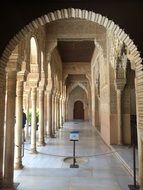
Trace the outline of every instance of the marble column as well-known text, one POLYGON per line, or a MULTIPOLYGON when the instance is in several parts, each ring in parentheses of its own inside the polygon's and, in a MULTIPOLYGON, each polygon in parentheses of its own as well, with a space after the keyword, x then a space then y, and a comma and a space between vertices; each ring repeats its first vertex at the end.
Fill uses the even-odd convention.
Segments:
POLYGON ((31 145, 30 150, 31 148, 31 153, 37 153, 36 146, 36 101, 37 93, 36 88, 32 88, 31 91, 31 98, 32 108, 31 123, 31 145))
POLYGON ((48 124, 47 111, 48 107, 47 109, 47 93, 48 92, 44 91, 44 135, 45 137, 49 137, 48 127, 47 124, 48 124))
POLYGON ((65 121, 66 116, 65 105, 65 99, 63 97, 62 102, 62 126, 65 121))
POLYGON ((52 136, 52 96, 51 91, 48 91, 47 89, 47 135, 52 136))
POLYGON ((28 139, 29 137, 29 119, 28 121, 29 117, 29 102, 30 92, 31 91, 27 92, 26 97, 26 115, 27 119, 25 129, 25 138, 28 139))
POLYGON ((14 71, 9 71, 7 77, 7 96, 6 113, 5 139, 5 144, 4 161, 4 171, 3 186, 6 188, 13 188, 13 182, 14 160, 14 135, 15 117, 15 106, 16 88, 16 72, 14 71))
POLYGON ((56 120, 55 127, 56 131, 58 131, 58 111, 59 113, 58 106, 58 94, 56 94, 55 99, 55 111, 56 109, 55 116, 55 122, 56 120))
POLYGON ((62 97, 60 95, 59 102, 59 127, 62 128, 62 97))
POLYGON ((58 131, 60 128, 60 93, 58 96, 58 131))
POLYGON ((14 168, 17 169, 21 169, 23 168, 22 161, 22 142, 23 140, 22 138, 23 134, 22 136, 23 131, 21 130, 23 130, 22 126, 23 127, 22 122, 23 120, 22 115, 23 111, 22 113, 23 103, 23 81, 17 81, 16 94, 16 118, 15 135, 15 155, 14 168))
MULTIPOLYGON (((0 83, 0 189, 2 188, 3 176, 3 160, 4 162, 3 158, 4 142, 4 122, 5 106, 5 85, 6 81, 5 80, 1 80, 0 83)), ((6 77, 4 76, 3 76, 4 78, 6 77)))
POLYGON ((38 139, 39 137, 38 141, 38 145, 41 146, 45 145, 44 134, 44 90, 39 89, 39 135, 38 139))
POLYGON ((55 130, 55 94, 52 93, 52 136, 50 137, 54 138, 56 133, 55 130))
POLYGON ((91 76, 92 80, 91 85, 92 93, 91 94, 92 108, 92 119, 91 117, 92 121, 92 126, 95 127, 95 103, 96 105, 95 98, 96 100, 95 95, 95 88, 96 90, 95 85, 95 78, 94 80, 95 74, 94 72, 95 70, 94 66, 91 70, 91 76))
POLYGON ((57 131, 57 96, 55 92, 54 101, 54 130, 56 134, 57 131))
POLYGON ((122 117, 121 113, 122 115, 121 106, 121 99, 122 91, 119 89, 117 89, 117 115, 118 129, 118 144, 121 145, 123 144, 123 140, 122 137, 123 139, 122 134, 123 136, 122 132, 123 134, 122 127, 122 117))

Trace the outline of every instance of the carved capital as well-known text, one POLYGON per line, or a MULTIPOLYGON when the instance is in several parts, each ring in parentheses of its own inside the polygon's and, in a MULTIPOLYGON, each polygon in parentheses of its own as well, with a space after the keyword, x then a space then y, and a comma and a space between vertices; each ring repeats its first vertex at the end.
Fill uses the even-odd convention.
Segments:
POLYGON ((126 83, 126 79, 124 78, 120 79, 116 79, 115 81, 115 84, 116 90, 121 90, 122 91, 123 90, 126 83))
POLYGON ((39 71, 39 65, 34 63, 31 63, 30 65, 30 69, 31 73, 38 73, 39 71))

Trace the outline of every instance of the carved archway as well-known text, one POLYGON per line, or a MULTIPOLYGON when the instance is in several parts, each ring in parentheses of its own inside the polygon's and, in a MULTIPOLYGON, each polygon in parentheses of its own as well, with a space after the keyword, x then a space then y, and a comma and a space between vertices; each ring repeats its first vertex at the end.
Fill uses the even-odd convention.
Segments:
MULTIPOLYGON (((135 65, 136 77, 136 97, 138 105, 137 106, 137 111, 138 115, 137 122, 139 132, 140 140, 139 144, 140 146, 140 150, 142 151, 143 150, 143 145, 142 141, 143 137, 143 131, 142 127, 143 119, 143 108, 142 110, 143 104, 142 98, 143 96, 143 91, 142 87, 143 85, 143 81, 142 60, 136 46, 132 40, 130 39, 129 35, 125 33, 122 29, 111 20, 110 20, 106 17, 99 14, 97 14, 91 11, 84 10, 78 9, 71 8, 67 9, 64 9, 49 13, 36 19, 27 25, 17 34, 11 39, 9 43, 6 47, 0 59, 0 72, 1 76, 0 77, 1 81, 2 89, 5 89, 5 85, 2 84, 5 83, 5 69, 7 65, 10 56, 18 43, 23 39, 32 31, 38 28, 38 27, 54 21, 57 20, 72 18, 76 18, 85 20, 97 23, 113 33, 118 39, 126 45, 129 53, 128 55, 128 59, 135 65)), ((143 170, 143 165, 141 165, 140 168, 141 176, 143 176, 142 174, 143 170)), ((142 157, 140 159, 140 163, 142 163, 143 156, 143 152, 142 152, 141 153, 142 157)), ((20 67, 22 62, 18 62, 18 67, 20 67)), ((143 186, 143 181, 142 184, 143 186)))
POLYGON ((100 25, 101 25, 107 29, 108 30, 114 33, 120 41, 125 43, 128 48, 130 52, 130 57, 128 58, 136 64, 140 64, 142 61, 141 57, 140 59, 140 54, 135 44, 134 43, 126 33, 116 24, 111 20, 110 20, 106 17, 94 12, 85 10, 70 8, 69 9, 65 9, 59 10, 46 14, 43 16, 39 17, 27 25, 16 35, 11 39, 9 43, 6 47, 2 55, 1 60, 1 64, 7 65, 6 64, 7 60, 17 44, 21 41, 21 39, 25 38, 28 33, 36 29, 40 26, 42 26, 46 24, 54 21, 57 20, 72 18, 78 18, 97 23, 100 25))

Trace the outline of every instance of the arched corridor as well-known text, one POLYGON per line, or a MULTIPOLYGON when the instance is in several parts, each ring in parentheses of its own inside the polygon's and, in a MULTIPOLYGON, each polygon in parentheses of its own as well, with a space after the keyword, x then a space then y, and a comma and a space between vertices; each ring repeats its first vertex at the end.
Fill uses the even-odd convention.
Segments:
POLYGON ((108 189, 113 190, 128 190, 128 184, 132 184, 132 178, 125 168, 121 163, 115 156, 115 151, 113 151, 106 145, 97 132, 96 129, 91 126, 89 122, 82 122, 80 121, 75 123, 73 122, 66 122, 63 129, 58 132, 57 138, 51 139, 46 139, 47 146, 41 147, 38 148, 38 154, 34 155, 30 155, 29 152, 30 143, 28 142, 25 143, 25 154, 24 159, 25 169, 20 171, 15 171, 15 181, 20 183, 17 190, 29 190, 33 189, 37 190, 41 189, 46 190, 53 190, 57 189, 64 190, 78 189, 87 190, 99 189, 106 190, 108 189), (72 156, 72 149, 73 143, 69 139, 70 131, 76 130, 75 129, 79 131, 79 142, 76 142, 76 155, 81 157, 86 162, 80 163, 79 161, 79 169, 70 168, 70 163, 64 162, 64 158, 72 156))
POLYGON ((139 52, 133 42, 125 32, 107 18, 93 12, 77 9, 65 9, 60 11, 56 11, 43 16, 32 22, 32 25, 27 25, 27 30, 22 29, 24 36, 19 34, 18 40, 11 44, 11 52, 8 57, 6 52, 10 50, 8 45, 3 55, 7 61, 3 62, 3 56, 1 59, 1 72, 4 67, 3 79, 0 84, 3 88, 0 101, 0 118, 2 118, 0 131, 2 135, 0 147, 0 180, 1 186, 5 189, 12 189, 14 181, 13 178, 14 170, 21 170, 20 172, 16 172, 17 178, 14 179, 20 182, 19 190, 30 190, 34 188, 32 180, 28 180, 26 176, 37 179, 36 185, 38 190, 37 182, 41 184, 45 177, 39 173, 46 172, 49 183, 43 182, 44 188, 48 184, 48 188, 52 190, 60 184, 63 190, 63 184, 70 189, 82 188, 89 189, 100 189, 123 190, 127 189, 128 183, 132 183, 132 178, 125 170, 119 161, 110 153, 106 155, 106 150, 111 151, 112 147, 116 150, 116 146, 122 149, 133 145, 133 133, 136 137, 136 145, 138 144, 136 151, 138 155, 138 164, 137 181, 142 189, 143 183, 143 148, 141 127, 142 123, 142 83, 143 85, 141 60, 139 52), (71 152, 71 143, 68 139, 69 131, 75 129, 79 129, 80 133, 80 139, 77 149, 80 156, 83 153, 88 162, 76 171, 68 169, 60 157, 48 156, 49 152, 56 155, 64 155, 71 152), (22 117, 22 109, 26 114, 27 120, 26 124, 23 128, 22 117), (86 156, 103 153, 103 158, 97 159, 96 156, 86 157, 86 156), (75 119, 81 119, 87 122, 65 123, 71 121, 75 119), (102 181, 106 178, 103 185, 99 182, 100 176, 102 181), (53 170, 56 166, 65 170, 53 170), (84 183, 79 184, 79 177, 84 183), (25 179, 27 182, 27 188, 24 184, 25 179), (24 145, 25 148, 24 155, 22 149, 24 145), (124 182, 120 182, 122 178, 126 179, 124 182), (73 175, 76 175, 76 179, 72 179, 73 175), (57 176, 59 171, 61 178, 57 176), (56 186, 55 180, 59 181, 56 186), (68 176, 65 181, 66 174, 68 176))

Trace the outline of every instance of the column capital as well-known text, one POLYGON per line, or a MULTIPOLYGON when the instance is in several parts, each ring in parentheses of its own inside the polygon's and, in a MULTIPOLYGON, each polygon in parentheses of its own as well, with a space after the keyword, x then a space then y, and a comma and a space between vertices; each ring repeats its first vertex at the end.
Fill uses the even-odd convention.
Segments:
POLYGON ((27 78, 29 87, 33 88, 37 88, 39 80, 39 73, 29 73, 29 74, 27 78))
POLYGON ((40 81, 39 84, 38 90, 39 88, 39 90, 43 90, 43 92, 46 88, 45 85, 46 84, 40 81))
POLYGON ((124 78, 120 79, 116 79, 115 81, 115 84, 116 90, 121 90, 121 92, 124 88, 126 83, 126 79, 124 78))

